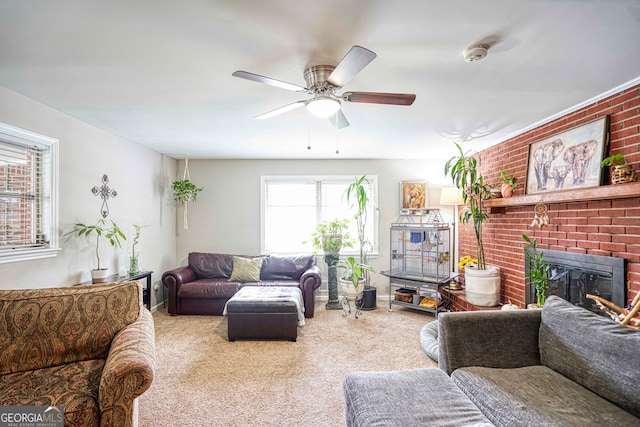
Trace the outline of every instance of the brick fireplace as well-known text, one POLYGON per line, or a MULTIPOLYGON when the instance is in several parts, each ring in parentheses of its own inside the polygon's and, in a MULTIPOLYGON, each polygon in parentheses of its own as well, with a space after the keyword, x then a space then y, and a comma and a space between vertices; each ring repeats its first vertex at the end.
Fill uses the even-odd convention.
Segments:
MULTIPOLYGON (((502 274, 501 303, 511 302, 522 307, 526 305, 524 248, 523 233, 538 240, 540 250, 550 249, 556 251, 621 258, 626 260, 626 305, 640 289, 640 183, 601 187, 596 191, 573 192, 574 199, 548 202, 550 225, 540 228, 531 226, 534 204, 529 197, 517 198, 524 194, 525 179, 529 144, 606 115, 610 117, 608 154, 623 153, 628 162, 637 170, 640 165, 640 84, 615 94, 519 135, 481 152, 482 163, 480 168, 488 184, 499 184, 501 170, 509 170, 518 180, 514 204, 497 209, 491 207, 489 218, 483 225, 484 243, 487 262, 499 266, 502 274), (614 187, 627 186, 621 198, 614 187)), ((457 224, 459 239, 459 255, 475 255, 476 248, 472 225, 457 224)), ((452 310, 457 311, 478 309, 466 302, 463 292, 452 292, 452 310)))
MULTIPOLYGON (((589 294, 601 297, 621 307, 626 306, 625 266, 625 262, 623 258, 559 251, 549 250, 544 250, 544 260, 551 265, 549 273, 547 295, 556 295, 574 304, 602 315, 606 314, 597 307, 594 300, 587 297, 589 294)), ((536 289, 530 283, 526 283, 525 292, 527 304, 536 303, 536 289)), ((528 274, 530 263, 529 256, 525 252, 525 273, 528 274)))

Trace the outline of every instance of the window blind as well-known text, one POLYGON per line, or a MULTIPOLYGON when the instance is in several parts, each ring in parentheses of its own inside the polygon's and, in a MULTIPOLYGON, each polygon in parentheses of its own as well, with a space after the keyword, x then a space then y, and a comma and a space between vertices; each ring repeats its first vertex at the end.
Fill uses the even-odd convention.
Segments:
POLYGON ((29 146, 0 140, 0 253, 22 249, 45 248, 49 246, 49 240, 45 232, 50 230, 51 188, 50 177, 50 147, 37 145, 29 146))

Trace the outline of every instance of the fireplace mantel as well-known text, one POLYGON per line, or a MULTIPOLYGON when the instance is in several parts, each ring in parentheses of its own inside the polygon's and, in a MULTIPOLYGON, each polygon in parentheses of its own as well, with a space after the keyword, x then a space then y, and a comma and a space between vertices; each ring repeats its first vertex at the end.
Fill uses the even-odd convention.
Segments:
POLYGON ((519 196, 515 196, 508 198, 500 198, 487 200, 483 202, 484 206, 491 208, 491 212, 501 210, 506 207, 534 205, 540 203, 561 203, 619 199, 640 197, 640 182, 621 184, 607 185, 596 187, 573 190, 569 190, 519 196))

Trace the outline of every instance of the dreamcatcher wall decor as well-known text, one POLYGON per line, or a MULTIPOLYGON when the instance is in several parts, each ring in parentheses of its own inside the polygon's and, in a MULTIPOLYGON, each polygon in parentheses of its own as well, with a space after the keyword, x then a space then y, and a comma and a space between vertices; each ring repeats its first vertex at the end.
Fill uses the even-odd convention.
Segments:
POLYGON ((537 226, 540 228, 549 225, 549 218, 547 214, 548 210, 548 205, 541 203, 537 203, 534 208, 534 218, 531 224, 531 228, 537 226))

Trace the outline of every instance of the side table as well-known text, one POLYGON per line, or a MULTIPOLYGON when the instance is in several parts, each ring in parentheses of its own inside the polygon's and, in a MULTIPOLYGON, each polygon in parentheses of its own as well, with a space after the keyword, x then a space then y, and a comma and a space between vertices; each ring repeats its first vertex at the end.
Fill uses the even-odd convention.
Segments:
MULTIPOLYGON (((134 281, 146 278, 146 288, 143 289, 143 302, 147 309, 151 310, 151 292, 150 294, 151 286, 151 276, 154 271, 141 271, 135 274, 131 274, 127 273, 127 275, 123 276, 116 274, 108 277, 106 283, 116 283, 128 281, 134 281)), ((88 285, 93 284, 92 281, 81 282, 80 285, 88 285)))

